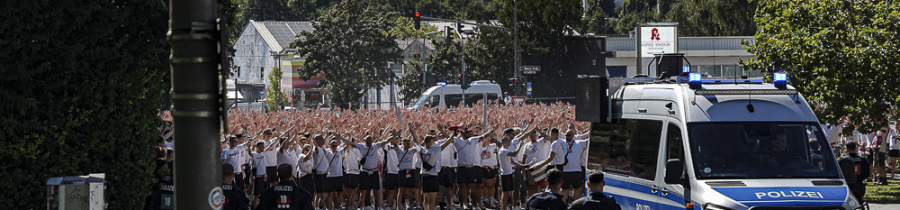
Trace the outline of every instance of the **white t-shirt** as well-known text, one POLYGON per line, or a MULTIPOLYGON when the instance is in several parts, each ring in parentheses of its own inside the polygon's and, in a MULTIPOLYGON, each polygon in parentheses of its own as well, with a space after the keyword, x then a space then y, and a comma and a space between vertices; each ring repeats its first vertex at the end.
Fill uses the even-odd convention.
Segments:
POLYGON ((403 146, 400 150, 397 150, 396 155, 396 156, 401 158, 399 162, 399 169, 402 170, 409 170, 414 169, 416 168, 416 164, 418 161, 418 155, 416 155, 419 151, 420 146, 419 148, 415 145, 414 145, 409 148, 409 150, 403 150, 403 146))
POLYGON ((497 168, 498 166, 498 160, 497 155, 498 149, 496 145, 492 143, 482 148, 480 143, 479 145, 480 149, 481 152, 479 160, 480 160, 482 166, 486 166, 492 168, 497 168))
POLYGON ((892 129, 890 133, 888 135, 887 139, 890 146, 890 150, 900 150, 900 131, 896 130, 897 129, 892 129))
POLYGON ((263 154, 254 152, 253 154, 252 163, 253 167, 257 170, 256 171, 255 175, 266 175, 265 167, 266 167, 265 159, 263 154))
POLYGON ((361 160, 361 156, 362 156, 357 148, 351 147, 352 148, 348 148, 343 157, 344 157, 344 162, 343 160, 345 171, 348 174, 359 174, 359 161, 361 160))
POLYGON ((265 147, 269 149, 264 150, 264 156, 266 160, 267 166, 268 167, 278 166, 277 165, 277 152, 279 145, 272 146, 270 147, 271 144, 276 144, 278 143, 277 138, 273 138, 268 141, 266 141, 265 146, 265 147))
POLYGON ((541 141, 537 141, 532 143, 528 143, 524 145, 522 153, 524 153, 524 157, 526 158, 523 162, 524 164, 529 165, 533 165, 538 162, 543 160, 545 159, 540 159, 540 153, 543 151, 541 147, 541 141))
POLYGON ((297 177, 303 177, 314 172, 314 166, 315 162, 313 157, 308 160, 304 161, 307 155, 306 154, 302 154, 299 159, 298 162, 299 162, 298 167, 299 176, 297 177))
MULTIPOLYGON (((295 150, 286 150, 283 152, 278 152, 277 155, 277 165, 286 164, 288 164, 293 168, 297 166, 297 160, 295 150)), ((296 171, 292 174, 295 178, 297 176, 296 171)))
POLYGON ((175 140, 171 141, 166 140, 168 141, 164 141, 164 145, 163 147, 165 148, 174 149, 174 141, 175 140))
POLYGON ((562 139, 557 139, 552 142, 551 147, 551 153, 555 153, 555 157, 554 158, 550 164, 551 166, 560 165, 564 163, 565 162, 566 152, 568 145, 566 141, 562 139))
POLYGON ((340 151, 344 148, 340 147, 335 151, 331 151, 331 149, 328 149, 328 153, 327 157, 329 162, 328 167, 328 173, 327 177, 339 177, 343 176, 343 168, 342 170, 343 162, 343 152, 340 151))
POLYGON ((421 170, 421 174, 437 176, 441 168, 440 162, 441 156, 441 148, 439 143, 435 143, 432 147, 424 150, 419 154, 422 156, 422 160, 432 165, 434 167, 430 170, 427 170, 423 167, 421 170))
POLYGON ((360 154, 366 158, 366 162, 361 165, 362 171, 369 172, 377 170, 379 159, 377 154, 383 143, 373 143, 371 148, 362 143, 355 143, 360 152, 360 154))
POLYGON ((398 164, 399 164, 397 148, 393 145, 389 144, 385 144, 383 148, 384 150, 384 155, 386 155, 387 162, 383 164, 383 169, 386 169, 386 173, 393 174, 398 174, 399 170, 398 164))
POLYGON ((243 148, 243 146, 237 146, 233 149, 229 148, 224 149, 222 152, 222 160, 225 160, 226 163, 231 164, 234 168, 234 173, 238 173, 241 172, 241 164, 239 161, 241 160, 240 156, 240 152, 243 148))
POLYGON ((456 138, 453 143, 457 150, 458 167, 470 167, 474 166, 474 158, 477 153, 477 140, 473 142, 473 139, 478 139, 473 137, 466 140, 464 140, 461 138, 456 138))
MULTIPOLYGON (((524 148, 524 145, 528 143, 524 141, 517 138, 514 139, 512 139, 510 145, 508 149, 512 153, 514 153, 519 150, 517 149, 524 148)), ((524 152, 520 152, 514 157, 516 161, 521 161, 524 156, 524 152)))
POLYGON ((331 152, 326 150, 321 147, 316 147, 316 151, 312 159, 314 159, 315 169, 316 174, 323 174, 327 173, 330 159, 331 152))
POLYGON ((574 172, 581 171, 581 168, 584 164, 586 160, 585 157, 588 151, 588 142, 590 141, 584 140, 575 140, 572 144, 571 149, 566 157, 569 161, 563 168, 563 172, 574 172))
POLYGON ((498 155, 499 157, 500 171, 501 175, 509 175, 513 173, 513 166, 511 162, 511 157, 506 156, 511 152, 511 151, 505 148, 501 148, 498 155))
POLYGON ((549 158, 551 147, 551 142, 549 141, 541 140, 537 141, 540 143, 540 149, 541 151, 537 154, 539 155, 537 158, 542 161, 548 158, 549 158))
POLYGON ((454 167, 454 168, 458 166, 458 159, 453 155, 458 152, 457 151, 455 146, 448 146, 441 151, 441 165, 444 167, 454 167))

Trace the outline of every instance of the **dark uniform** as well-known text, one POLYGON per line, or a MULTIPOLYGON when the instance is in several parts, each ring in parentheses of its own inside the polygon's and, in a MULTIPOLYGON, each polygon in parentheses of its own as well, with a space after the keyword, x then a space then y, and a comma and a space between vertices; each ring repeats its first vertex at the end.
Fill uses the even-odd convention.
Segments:
POLYGON ((846 154, 839 159, 838 162, 844 175, 849 187, 851 191, 859 202, 862 203, 862 199, 865 193, 865 185, 864 180, 870 175, 870 170, 868 162, 865 158, 861 157, 855 153, 846 154))
POLYGON ((298 210, 313 210, 314 208, 312 204, 312 195, 304 189, 295 185, 292 181, 282 181, 277 185, 270 188, 260 197, 260 202, 256 209, 261 210, 287 209, 298 210))
POLYGON ((222 188, 225 198, 225 203, 223 209, 228 210, 248 210, 250 201, 244 194, 242 191, 242 188, 227 184, 223 184, 222 188))
POLYGON ((540 192, 535 194, 530 197, 528 201, 526 210, 563 210, 567 209, 567 206, 563 199, 565 197, 553 191, 545 190, 544 192, 540 192))
POLYGON ((152 210, 174 209, 174 185, 162 185, 162 186, 155 188, 150 197, 150 200, 147 205, 145 209, 152 210))
POLYGON ((615 199, 602 193, 603 192, 594 191, 590 195, 577 199, 568 210, 621 210, 620 206, 615 200, 615 199))

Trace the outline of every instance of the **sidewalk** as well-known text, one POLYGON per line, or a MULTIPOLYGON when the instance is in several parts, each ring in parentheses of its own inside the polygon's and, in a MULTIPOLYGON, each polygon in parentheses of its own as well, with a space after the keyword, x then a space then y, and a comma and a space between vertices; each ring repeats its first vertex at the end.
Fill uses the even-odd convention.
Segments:
POLYGON ((872 210, 896 210, 900 209, 900 204, 869 204, 869 209, 872 210))

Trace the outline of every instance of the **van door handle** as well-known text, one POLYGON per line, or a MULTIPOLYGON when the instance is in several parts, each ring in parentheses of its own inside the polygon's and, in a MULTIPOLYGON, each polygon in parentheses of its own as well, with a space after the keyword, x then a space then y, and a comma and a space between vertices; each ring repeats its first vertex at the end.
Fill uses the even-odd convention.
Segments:
POLYGON ((663 188, 662 190, 661 188, 661 195, 665 197, 666 196, 668 195, 668 191, 667 188, 663 188))
POLYGON ((654 185, 652 186, 651 187, 651 192, 655 194, 656 193, 658 192, 658 187, 654 185))

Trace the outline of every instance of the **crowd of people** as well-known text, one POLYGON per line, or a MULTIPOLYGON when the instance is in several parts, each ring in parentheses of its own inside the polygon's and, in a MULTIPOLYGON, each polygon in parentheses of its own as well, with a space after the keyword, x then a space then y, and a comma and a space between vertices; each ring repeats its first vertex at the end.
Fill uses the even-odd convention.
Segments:
MULTIPOLYGON (((858 200, 864 201, 865 187, 868 183, 875 185, 889 185, 889 180, 896 176, 898 167, 900 167, 900 122, 896 122, 892 125, 886 121, 879 122, 881 128, 870 133, 860 132, 859 127, 855 125, 851 134, 845 135, 840 132, 845 128, 851 125, 845 117, 836 125, 826 125, 826 131, 830 132, 829 136, 833 136, 840 139, 839 141, 830 141, 839 145, 834 146, 836 151, 843 151, 843 156, 840 157, 838 161, 849 186, 851 191, 858 200)), ((897 113, 892 110, 890 113, 894 113, 894 116, 887 116, 890 118, 895 118, 897 113)))
MULTIPOLYGON (((232 109, 229 113, 228 132, 222 135, 222 161, 226 188, 240 190, 247 196, 249 205, 237 208, 272 209, 286 208, 345 209, 527 209, 529 197, 556 197, 564 210, 569 205, 583 209, 584 204, 572 205, 584 194, 586 185, 602 186, 602 173, 596 173, 587 185, 585 171, 590 123, 575 122, 574 107, 563 103, 548 104, 502 105, 496 104, 453 109, 387 110, 367 110, 315 109, 265 112, 257 110, 232 109), (309 201, 271 198, 275 195, 301 198, 308 194, 309 201), (298 189, 302 196, 288 193, 298 189)), ((161 151, 171 151, 171 140, 164 135, 160 144, 161 151)), ((586 198, 608 199, 598 187, 586 198)))

